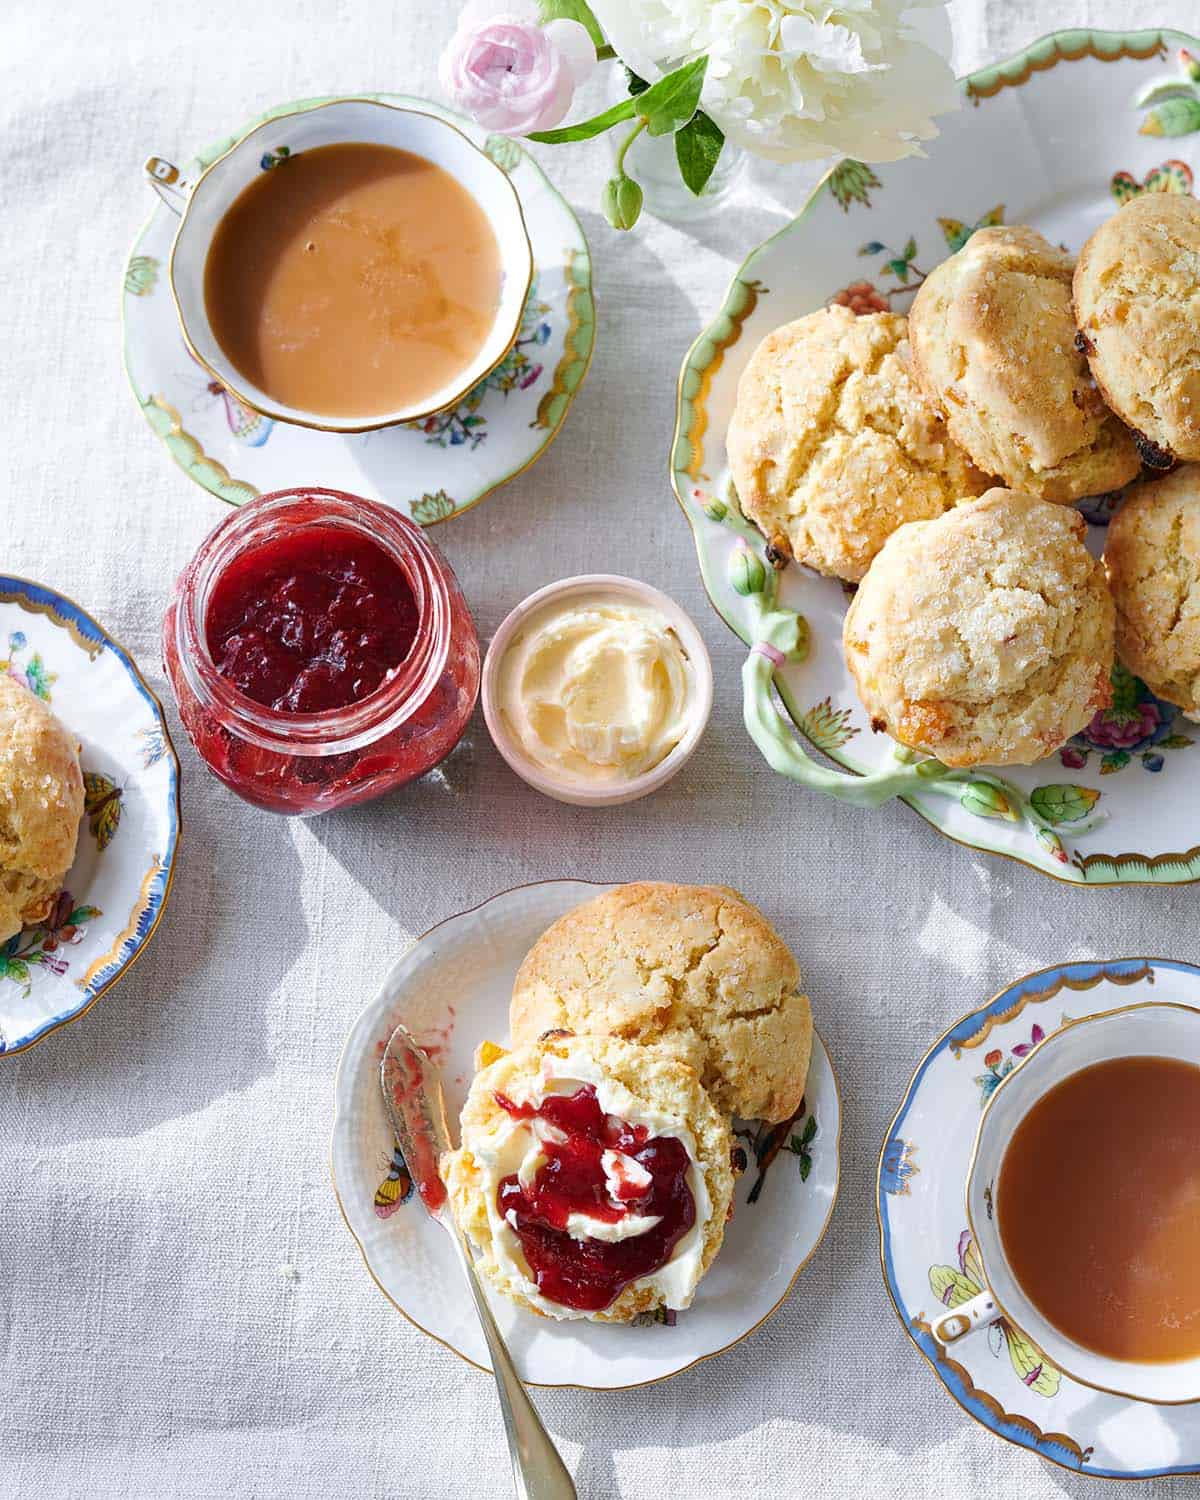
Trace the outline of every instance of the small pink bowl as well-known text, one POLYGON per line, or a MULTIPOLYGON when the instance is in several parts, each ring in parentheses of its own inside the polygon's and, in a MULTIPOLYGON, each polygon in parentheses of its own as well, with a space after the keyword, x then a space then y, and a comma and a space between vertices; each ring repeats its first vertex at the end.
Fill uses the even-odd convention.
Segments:
POLYGON ((663 787, 690 759, 710 718, 713 696, 713 675, 708 651, 693 621, 672 598, 643 582, 618 575, 595 574, 572 577, 551 584, 531 594, 504 619, 490 642, 483 666, 481 697, 485 720, 496 748, 513 771, 533 788, 556 800, 580 806, 611 806, 637 800, 663 787), (500 667, 514 634, 532 614, 551 601, 565 602, 574 595, 593 595, 597 593, 627 596, 632 602, 658 610, 676 633, 694 670, 694 693, 689 710, 689 723, 681 740, 657 766, 623 783, 591 786, 555 776, 533 760, 510 732, 504 720, 498 699, 500 667))

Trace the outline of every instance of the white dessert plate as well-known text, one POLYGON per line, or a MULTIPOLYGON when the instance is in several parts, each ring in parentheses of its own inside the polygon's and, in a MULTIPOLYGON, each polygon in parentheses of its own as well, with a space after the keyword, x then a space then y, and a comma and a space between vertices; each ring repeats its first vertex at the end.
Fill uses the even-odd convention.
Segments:
MULTIPOLYGON (((1115 670, 1113 704, 1054 755, 1031 767, 937 774, 936 763, 901 759, 888 735, 873 733, 844 661, 841 639, 848 594, 841 584, 792 564, 775 576, 758 533, 741 519, 732 496, 724 440, 741 372, 761 339, 774 328, 836 300, 859 312, 906 311, 925 274, 984 225, 1029 223, 1073 250, 1127 197, 1142 192, 1192 192, 1200 172, 1200 82, 1190 76, 1200 42, 1171 31, 1122 32, 1060 31, 964 81, 964 107, 943 119, 926 156, 874 168, 843 161, 822 181, 799 217, 751 253, 729 287, 724 304, 690 350, 681 369, 671 470, 676 494, 692 526, 705 585, 716 610, 753 651, 743 673, 751 731, 772 765, 809 787, 867 807, 896 795, 955 842, 1010 857, 1059 879, 1080 884, 1174 884, 1200 879, 1200 731, 1123 668, 1115 670), (775 708, 771 693, 772 656, 781 661, 773 678, 792 725, 775 708), (845 775, 805 754, 805 746, 834 761, 845 775), (808 653, 795 649, 798 628, 808 653)), ((1102 547, 1112 499, 1084 504, 1093 551, 1102 547)))
POLYGON ((87 801, 74 863, 48 919, 0 943, 0 1055, 20 1052, 89 1010, 128 969, 153 937, 170 892, 180 830, 179 767, 160 704, 129 655, 78 605, 46 586, 0 573, 0 672, 12 676, 48 704, 79 744, 87 801))
POLYGON ((950 1028, 922 1059, 886 1135, 879 1162, 877 1199, 883 1279, 901 1322, 937 1378, 968 1415, 996 1435, 1070 1470, 1102 1478, 1141 1478, 1200 1473, 1200 1404, 1165 1406, 1108 1394, 1074 1381, 1054 1368, 1004 1318, 949 1350, 933 1337, 930 1324, 945 1308, 959 1306, 981 1288, 979 1258, 966 1222, 965 1184, 982 1108, 995 1088, 1043 1038, 1054 1034, 1065 1022, 1145 1001, 1168 1001, 1200 1009, 1200 967, 1172 960, 1136 958, 1102 962, 1071 962, 1025 976, 950 1028))
MULTIPOLYGON (((535 161, 508 137, 495 135, 432 102, 395 94, 366 94, 355 97, 418 109, 452 122, 508 173, 520 198, 536 266, 518 340, 502 362, 454 407, 419 422, 353 435, 324 432, 274 421, 244 406, 187 352, 165 271, 180 219, 159 199, 129 254, 122 295, 125 368, 133 393, 150 427, 185 474, 219 498, 235 506, 261 493, 302 485, 322 485, 378 499, 423 524, 435 524, 465 511, 534 463, 556 437, 590 365, 595 329, 589 249, 578 219, 535 161)), ((283 103, 180 165, 189 181, 256 125, 317 104, 334 102, 332 97, 283 103)), ((264 155, 263 170, 273 170, 277 161, 264 155)))
MULTIPOLYGON (((342 1211, 376 1283, 408 1320, 479 1369, 489 1368, 487 1352, 449 1238, 420 1205, 386 1122, 378 1081, 381 1052, 396 1023, 408 1025, 442 1069, 452 1119, 456 1119, 472 1075, 474 1050, 482 1039, 506 1043, 512 982, 527 951, 555 918, 610 886, 560 879, 510 890, 431 929, 394 967, 377 996, 358 1018, 345 1044, 336 1082, 332 1156, 334 1186, 342 1211)), ((542 1318, 489 1291, 489 1298, 523 1379, 535 1385, 617 1390, 662 1380, 727 1349, 755 1330, 780 1305, 822 1238, 838 1191, 840 1114, 837 1084, 827 1051, 816 1035, 805 1102, 795 1121, 773 1131, 748 1129, 740 1138, 748 1155, 723 1247, 688 1309, 667 1321, 618 1326, 542 1318)))

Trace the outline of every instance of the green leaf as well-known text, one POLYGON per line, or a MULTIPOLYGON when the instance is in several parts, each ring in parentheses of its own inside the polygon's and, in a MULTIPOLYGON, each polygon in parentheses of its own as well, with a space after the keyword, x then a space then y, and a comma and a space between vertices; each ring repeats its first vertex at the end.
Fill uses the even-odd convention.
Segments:
POLYGON ((427 526, 444 519, 453 514, 456 508, 456 503, 443 488, 435 492, 425 494, 411 505, 411 514, 414 521, 423 526, 427 526))
POLYGON ((903 252, 903 256, 905 260, 911 262, 915 257, 917 253, 917 244, 915 238, 910 236, 903 252))
POLYGON ((887 264, 887 268, 902 282, 907 282, 909 271, 908 262, 899 258, 890 260, 887 264))
POLYGON ((644 93, 650 88, 650 84, 626 65, 624 69, 626 76, 629 95, 636 96, 644 93))
POLYGON ((605 44, 604 34, 590 7, 585 0, 538 0, 539 21, 543 25, 554 19, 570 19, 578 22, 586 28, 594 44, 599 48, 605 44))
POLYGON ((794 1134, 789 1140, 788 1149, 795 1154, 800 1155, 803 1150, 803 1144, 799 1135, 794 1134))
POLYGON ((799 1165, 801 1181, 806 1182, 810 1174, 812 1166, 812 1158, 809 1154, 805 1153, 800 1156, 799 1165))
POLYGON ((101 915, 100 910, 93 905, 82 905, 73 909, 67 919, 67 925, 79 926, 101 915))
POLYGON ((8 958, 3 961, 4 966, 0 973, 0 977, 6 977, 27 986, 30 981, 29 967, 22 959, 8 958))
POLYGON ((1030 796, 1031 805, 1039 817, 1052 824, 1060 824, 1080 821, 1087 816, 1102 794, 1097 790, 1073 784, 1048 784, 1034 789, 1030 796))
POLYGON ((616 125, 633 118, 639 111, 639 101, 631 97, 624 100, 588 120, 546 131, 530 132, 528 139, 547 144, 560 144, 589 139, 601 134, 616 125))
POLYGON ((1161 103, 1169 99, 1181 97, 1193 97, 1194 91, 1189 81, 1176 78, 1167 78, 1149 84, 1136 94, 1134 101, 1135 107, 1144 109, 1161 103))
POLYGON ((682 177, 692 194, 700 196, 709 180, 724 147, 724 133, 704 112, 698 111, 686 125, 675 134, 676 155, 682 177))
POLYGON ((636 99, 638 116, 646 118, 648 132, 653 136, 669 134, 680 129, 691 121, 697 110, 708 64, 708 55, 703 55, 664 76, 636 99))
POLYGON ((1140 129, 1141 134, 1153 136, 1182 136, 1200 129, 1200 99, 1193 97, 1166 99, 1148 114, 1140 129))
POLYGON ((1178 734, 1172 734, 1160 742, 1161 746, 1168 748, 1186 748, 1192 745, 1194 741, 1186 735, 1178 734))
POLYGON ((803 1131, 801 1138, 802 1145, 807 1146, 811 1143, 817 1132, 817 1122, 815 1116, 810 1114, 803 1131))
POLYGON ((852 201, 870 207, 869 190, 882 186, 880 180, 868 165, 852 159, 846 159, 833 168, 828 179, 831 193, 844 212, 848 212, 852 201))
POLYGON ((1101 774, 1111 774, 1122 770, 1130 761, 1130 754, 1124 750, 1116 750, 1106 753, 1101 760, 1101 774))

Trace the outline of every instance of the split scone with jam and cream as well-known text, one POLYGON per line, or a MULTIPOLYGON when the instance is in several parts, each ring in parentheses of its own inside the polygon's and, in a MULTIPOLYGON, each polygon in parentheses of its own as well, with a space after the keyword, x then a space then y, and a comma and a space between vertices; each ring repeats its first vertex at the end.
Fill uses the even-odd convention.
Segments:
POLYGON ((45 920, 73 862, 84 805, 84 786, 75 742, 48 706, 13 678, 0 671, 0 944, 29 924, 45 920))
POLYGON ((775 1123, 790 1119, 802 1103, 812 1047, 812 1015, 795 958, 763 913, 730 888, 634 881, 580 904, 553 923, 528 953, 517 974, 509 1013, 514 1044, 530 1043, 557 1030, 616 1037, 663 1049, 689 1065, 722 1113, 775 1123))
POLYGON ((474 1077, 461 1116, 461 1146, 443 1156, 439 1166, 457 1222, 479 1251, 476 1264, 492 1285, 519 1303, 552 1318, 626 1322, 640 1315, 686 1308, 721 1245, 734 1187, 731 1132, 691 1068, 663 1051, 611 1037, 557 1035, 505 1052, 485 1044, 480 1060, 492 1057, 474 1077))

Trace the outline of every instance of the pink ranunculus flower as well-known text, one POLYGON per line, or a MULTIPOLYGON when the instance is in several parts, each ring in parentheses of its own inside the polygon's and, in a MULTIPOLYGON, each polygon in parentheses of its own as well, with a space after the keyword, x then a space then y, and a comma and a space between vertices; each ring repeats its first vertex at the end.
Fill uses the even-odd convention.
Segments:
POLYGON ((457 30, 442 55, 439 68, 440 81, 454 104, 487 129, 512 136, 556 127, 569 111, 575 90, 595 65, 595 49, 586 28, 573 20, 556 19, 540 27, 532 0, 470 0, 460 15, 457 30))

